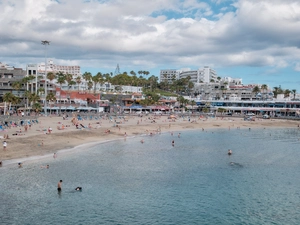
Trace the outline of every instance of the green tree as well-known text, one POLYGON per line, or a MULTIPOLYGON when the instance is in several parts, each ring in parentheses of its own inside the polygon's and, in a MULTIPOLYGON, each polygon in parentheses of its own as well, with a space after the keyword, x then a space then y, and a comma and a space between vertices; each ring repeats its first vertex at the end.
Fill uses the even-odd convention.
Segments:
POLYGON ((80 85, 82 81, 81 82, 81 77, 79 76, 77 77, 76 78, 76 82, 78 86, 78 92, 79 90, 79 85, 80 85))
POLYGON ((17 89, 18 94, 19 99, 20 97, 20 90, 22 87, 22 83, 18 81, 17 81, 13 83, 12 82, 12 86, 16 91, 17 89))
POLYGON ((51 84, 53 80, 57 78, 57 75, 52 72, 48 72, 47 75, 47 79, 51 80, 50 81, 51 84))
POLYGON ((88 81, 88 84, 87 84, 89 92, 90 92, 90 91, 93 87, 93 82, 92 81, 88 81))
POLYGON ((192 106, 192 112, 194 108, 194 105, 196 105, 196 103, 193 99, 190 103, 192 106))
POLYGON ((89 72, 85 72, 82 76, 85 81, 85 88, 86 90, 88 86, 88 82, 92 80, 92 74, 89 72))
POLYGON ((268 89, 268 86, 266 84, 262 84, 264 85, 261 85, 261 89, 263 93, 264 99, 266 94, 266 93, 268 89))
POLYGON ((278 93, 279 94, 283 94, 283 91, 281 87, 280 86, 278 87, 274 87, 273 90, 274 98, 277 98, 278 93))
POLYGON ((3 101, 6 102, 11 105, 16 105, 20 103, 20 98, 19 98, 11 93, 12 92, 8 92, 4 94, 3 97, 3 101))
POLYGON ((43 94, 45 93, 45 89, 43 88, 39 88, 37 91, 37 93, 38 95, 43 94))
POLYGON ((295 98, 297 90, 296 89, 292 89, 293 96, 293 100, 295 100, 295 98))
POLYGON ((37 113, 40 113, 38 112, 42 111, 42 107, 40 103, 38 102, 37 102, 32 105, 32 109, 37 113))
POLYGON ((31 106, 35 103, 39 102, 40 100, 40 96, 39 95, 34 93, 30 93, 28 97, 28 98, 30 102, 31 106))
POLYGON ((255 86, 252 91, 252 93, 255 93, 255 98, 257 98, 257 94, 260 92, 260 88, 257 86, 255 86))
POLYGON ((290 96, 291 91, 289 89, 285 89, 287 90, 284 90, 284 96, 285 98, 290 96))
POLYGON ((104 80, 103 76, 101 72, 98 72, 94 77, 93 75, 92 80, 94 84, 94 95, 96 92, 97 84, 101 84, 100 85, 99 91, 101 91, 101 88, 104 82, 104 80))
MULTIPOLYGON (((55 102, 56 101, 56 97, 53 92, 52 92, 48 93, 48 95, 46 97, 46 101, 50 102, 49 103, 50 106, 51 104, 51 102, 55 102)), ((51 106, 50 108, 50 115, 51 113, 51 106)))
POLYGON ((61 113, 61 100, 62 84, 64 84, 66 81, 66 75, 62 72, 58 72, 57 75, 57 83, 61 84, 60 85, 60 89, 59 100, 59 116, 61 113))

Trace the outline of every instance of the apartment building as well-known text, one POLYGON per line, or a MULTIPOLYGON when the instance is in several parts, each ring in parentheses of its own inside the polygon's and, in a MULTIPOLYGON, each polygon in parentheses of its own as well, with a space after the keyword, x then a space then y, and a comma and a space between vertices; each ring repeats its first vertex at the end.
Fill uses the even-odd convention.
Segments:
MULTIPOLYGON (((62 72, 65 74, 70 74, 75 78, 79 76, 81 76, 80 68, 81 67, 76 65, 72 66, 69 66, 57 65, 53 63, 53 60, 48 60, 47 65, 46 71, 55 73, 62 72)), ((44 76, 45 74, 45 68, 46 66, 44 62, 43 63, 35 64, 28 64, 26 68, 27 72, 27 75, 33 75, 44 76)))
POLYGON ((164 69, 160 71, 160 82, 162 82, 166 81, 170 84, 173 83, 174 80, 178 80, 179 79, 179 75, 180 71, 175 69, 164 69))
POLYGON ((15 95, 20 97, 23 96, 24 91, 22 90, 15 90, 12 88, 12 84, 17 81, 21 81, 26 75, 26 71, 21 68, 16 68, 0 62, 0 99, 2 100, 4 94, 8 92, 12 92, 15 95))
POLYGON ((194 83, 209 83, 212 81, 216 81, 218 77, 216 71, 207 66, 203 67, 205 68, 200 68, 196 70, 192 70, 188 68, 181 69, 179 70, 171 69, 167 70, 165 69, 160 71, 160 82, 167 81, 169 82, 167 83, 171 83, 175 80, 190 77, 190 81, 194 83))

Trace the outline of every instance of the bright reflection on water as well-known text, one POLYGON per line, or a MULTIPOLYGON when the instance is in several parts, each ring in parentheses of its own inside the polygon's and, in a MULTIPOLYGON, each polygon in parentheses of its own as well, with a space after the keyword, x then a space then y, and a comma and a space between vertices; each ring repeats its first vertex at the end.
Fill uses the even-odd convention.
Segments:
POLYGON ((66 153, 59 153, 57 160, 51 157, 24 163, 23 168, 19 168, 14 164, 0 168, 0 224, 144 224, 298 224, 300 220, 299 207, 299 180, 300 132, 296 129, 267 129, 251 130, 245 129, 237 130, 194 131, 183 131, 180 138, 169 133, 144 138, 145 144, 140 143, 141 137, 102 144, 66 153), (60 196, 57 191, 57 181, 63 179, 63 189, 60 196), (78 186, 82 186, 82 193, 73 190, 78 186), (226 151, 230 148, 234 155, 228 156, 226 151), (50 165, 49 169, 41 168, 41 165, 50 165), (173 139, 176 146, 170 145, 173 139))

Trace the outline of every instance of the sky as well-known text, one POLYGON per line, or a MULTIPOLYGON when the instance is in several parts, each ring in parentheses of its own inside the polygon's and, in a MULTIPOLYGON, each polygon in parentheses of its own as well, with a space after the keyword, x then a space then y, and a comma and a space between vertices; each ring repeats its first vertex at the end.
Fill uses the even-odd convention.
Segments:
POLYGON ((119 64, 120 72, 141 71, 149 71, 151 75, 159 76, 160 69, 174 69, 189 68, 194 70, 208 66, 214 69, 220 77, 242 78, 244 84, 266 84, 271 88, 280 86, 284 89, 295 89, 300 93, 300 0, 294 0, 145 0, 0 0, 0 62, 25 69, 27 64, 44 62, 46 55, 58 65, 81 65, 81 73, 90 72, 94 75, 98 72, 114 72, 119 64), (45 52, 45 46, 41 45, 41 40, 49 40, 50 44, 45 52))

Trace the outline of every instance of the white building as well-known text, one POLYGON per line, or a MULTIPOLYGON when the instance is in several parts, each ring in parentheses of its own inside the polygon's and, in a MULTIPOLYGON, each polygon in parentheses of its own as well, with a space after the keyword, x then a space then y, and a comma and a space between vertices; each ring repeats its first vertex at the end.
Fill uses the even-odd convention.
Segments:
POLYGON ((197 70, 185 70, 181 71, 179 75, 179 79, 190 77, 190 81, 194 83, 199 83, 200 81, 200 75, 201 71, 199 69, 197 70))
POLYGON ((184 69, 176 70, 175 69, 169 70, 161 70, 160 73, 160 80, 161 82, 166 80, 170 83, 171 83, 175 80, 176 80, 189 77, 191 78, 190 81, 194 83, 210 83, 213 79, 213 81, 217 81, 217 75, 216 71, 207 66, 203 67, 205 68, 194 70, 192 70, 188 68, 184 69))
MULTIPOLYGON (((63 72, 65 74, 70 74, 73 76, 73 80, 74 79, 79 76, 81 76, 80 70, 80 66, 66 66, 56 65, 52 62, 54 61, 50 59, 47 62, 47 68, 44 67, 46 67, 44 62, 37 64, 29 64, 26 66, 27 76, 35 76, 35 81, 34 79, 35 87, 36 92, 38 88, 38 78, 41 77, 44 79, 45 79, 45 70, 47 73, 52 72, 55 74, 59 72, 63 72)), ((56 81, 57 80, 53 80, 52 83, 55 83, 56 81)), ((84 84, 79 84, 82 85, 86 85, 84 84)))
MULTIPOLYGON (((81 67, 76 65, 74 66, 69 66, 55 65, 53 62, 53 60, 48 60, 47 65, 47 73, 50 72, 56 73, 61 72, 62 72, 65 74, 70 74, 75 78, 79 76, 81 76, 80 68, 81 67)), ((45 74, 45 62, 38 64, 28 64, 26 68, 28 76, 29 75, 34 75, 38 74, 38 76, 44 76, 45 74)))
POLYGON ((171 83, 175 80, 178 80, 179 78, 179 72, 180 72, 179 70, 171 69, 164 69, 160 71, 160 82, 168 81, 166 82, 171 83))

